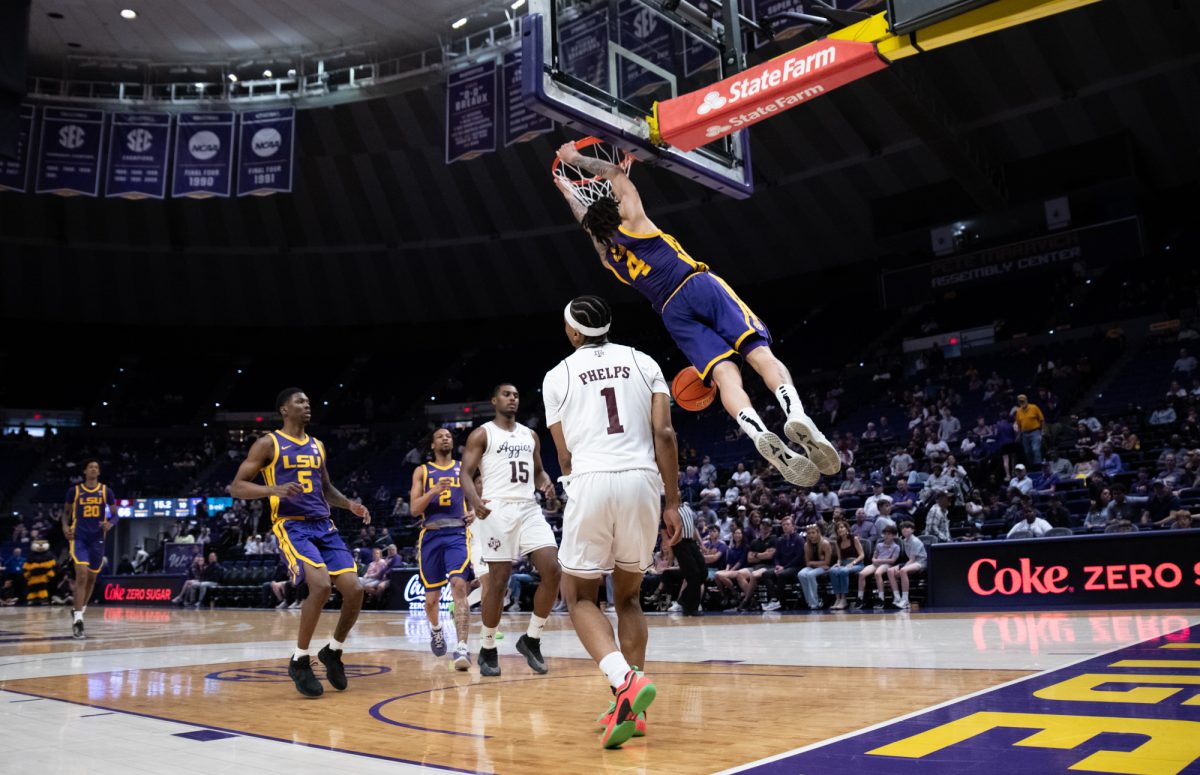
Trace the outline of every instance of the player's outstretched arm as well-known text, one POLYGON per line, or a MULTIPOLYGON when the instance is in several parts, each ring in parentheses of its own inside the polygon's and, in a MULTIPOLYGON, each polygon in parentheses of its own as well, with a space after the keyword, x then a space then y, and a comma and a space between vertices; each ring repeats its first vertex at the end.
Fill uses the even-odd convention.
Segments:
POLYGON ((259 499, 273 496, 288 497, 301 494, 302 488, 298 482, 292 482, 279 486, 269 486, 257 484, 253 480, 261 470, 271 464, 274 457, 274 444, 269 435, 264 435, 254 442, 249 451, 246 458, 240 466, 228 491, 233 497, 245 500, 259 499))
POLYGON ((657 230, 646 214, 638 190, 627 174, 620 166, 604 160, 580 154, 573 142, 568 142, 559 148, 558 155, 563 162, 571 164, 607 180, 612 184, 613 194, 620 204, 622 220, 625 227, 637 233, 647 233, 657 230))
POLYGON ((543 467, 541 455, 540 437, 534 432, 535 445, 534 443, 534 479, 535 487, 548 499, 555 495, 554 484, 551 478, 545 471, 543 467))
POLYGON ((671 545, 677 543, 681 537, 682 525, 679 514, 680 494, 678 483, 679 466, 677 441, 670 415, 670 400, 666 393, 653 393, 651 419, 654 442, 656 462, 664 487, 665 504, 663 515, 671 545))
POLYGON ((461 482, 463 493, 469 508, 478 519, 486 519, 490 512, 478 493, 474 479, 486 447, 487 433, 482 426, 475 429, 469 435, 463 453, 461 465, 461 482))

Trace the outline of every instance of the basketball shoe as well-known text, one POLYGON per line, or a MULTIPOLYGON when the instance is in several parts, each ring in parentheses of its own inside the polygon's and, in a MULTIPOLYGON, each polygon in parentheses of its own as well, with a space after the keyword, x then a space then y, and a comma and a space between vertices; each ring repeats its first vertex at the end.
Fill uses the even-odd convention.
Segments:
POLYGON ((431 639, 430 644, 431 650, 434 655, 439 657, 445 655, 447 651, 447 645, 443 629, 431 630, 431 639))
POLYGON ((478 658, 481 676, 495 677, 501 675, 501 670, 498 661, 498 653, 496 648, 481 648, 479 652, 478 658))
POLYGON ((454 651, 454 666, 457 671, 466 671, 470 669, 471 660, 468 648, 466 644, 460 642, 454 651))
POLYGON ((523 634, 519 639, 516 645, 517 651, 525 657, 529 666, 535 673, 544 674, 549 671, 545 663, 540 650, 540 639, 531 638, 527 634, 523 634))
POLYGON ((318 653, 318 659, 325 666, 328 680, 333 687, 340 691, 345 690, 348 684, 344 666, 342 662, 342 650, 332 650, 327 643, 318 653))
MULTIPOLYGON (((635 728, 632 737, 645 737, 647 728, 645 711, 637 715, 635 723, 635 728)), ((602 728, 607 727, 612 715, 615 711, 616 707, 615 701, 610 701, 609 709, 597 717, 596 722, 602 728)))
POLYGON ((789 415, 784 427, 787 438, 804 449, 808 459, 812 461, 821 474, 828 476, 838 473, 841 468, 841 461, 837 451, 807 414, 802 409, 789 415))
POLYGON ((614 710, 609 717, 601 737, 602 746, 607 749, 615 748, 621 746, 636 732, 637 716, 645 712, 656 697, 656 685, 640 672, 632 670, 627 675, 624 683, 616 692, 614 699, 614 710))
POLYGON ((755 436, 753 440, 757 450, 772 466, 776 468, 786 481, 795 486, 810 487, 816 484, 820 477, 820 471, 814 461, 793 451, 774 432, 764 431, 755 436))
POLYGON ((294 657, 289 661, 288 673, 300 693, 308 697, 320 697, 323 693, 323 688, 313 672, 311 666, 311 658, 306 655, 298 659, 294 657))

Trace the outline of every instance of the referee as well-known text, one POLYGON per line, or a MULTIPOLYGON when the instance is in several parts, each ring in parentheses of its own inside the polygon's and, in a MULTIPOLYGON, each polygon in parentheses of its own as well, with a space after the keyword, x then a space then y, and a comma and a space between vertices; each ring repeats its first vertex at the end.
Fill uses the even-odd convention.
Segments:
POLYGON ((695 513, 687 502, 682 502, 679 508, 679 514, 682 522, 681 539, 673 548, 684 583, 678 600, 685 616, 699 616, 704 614, 699 610, 704 584, 707 579, 707 567, 697 540, 695 521, 695 513))

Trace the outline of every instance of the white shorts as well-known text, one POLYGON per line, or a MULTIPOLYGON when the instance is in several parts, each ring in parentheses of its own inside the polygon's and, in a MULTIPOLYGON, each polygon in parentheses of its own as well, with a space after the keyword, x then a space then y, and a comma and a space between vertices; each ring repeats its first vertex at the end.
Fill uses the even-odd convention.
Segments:
POLYGON ((487 563, 483 561, 481 551, 482 545, 480 541, 478 530, 474 527, 480 523, 476 520, 468 529, 468 551, 475 577, 478 579, 487 574, 489 570, 487 563))
POLYGON ((615 568, 642 574, 651 567, 661 514, 661 478, 657 471, 633 470, 621 472, 599 472, 574 475, 564 480, 564 489, 568 497, 564 514, 562 543, 559 550, 559 561, 564 573, 583 578, 597 578, 615 568))
POLYGON ((536 501, 520 500, 496 500, 488 504, 491 510, 487 519, 477 519, 473 524, 473 535, 477 532, 481 548, 480 557, 485 562, 509 562, 542 548, 558 546, 552 530, 536 501))

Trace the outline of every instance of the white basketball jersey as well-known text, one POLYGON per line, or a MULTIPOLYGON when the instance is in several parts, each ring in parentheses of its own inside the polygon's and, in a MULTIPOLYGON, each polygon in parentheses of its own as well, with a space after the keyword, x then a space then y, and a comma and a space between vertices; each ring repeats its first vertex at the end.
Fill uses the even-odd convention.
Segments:
POLYGON ((660 367, 652 358, 628 346, 608 344, 582 346, 547 373, 542 387, 548 426, 561 422, 566 444, 572 459, 572 474, 643 469, 657 471, 651 417, 652 397, 654 393, 670 394, 660 367))
POLYGON ((535 487, 534 478, 535 436, 528 427, 517 423, 512 431, 502 429, 490 420, 483 427, 487 435, 487 444, 480 462, 482 485, 482 497, 488 499, 523 499, 534 500, 535 487))

